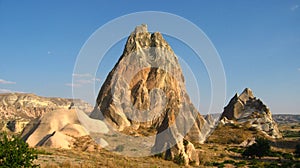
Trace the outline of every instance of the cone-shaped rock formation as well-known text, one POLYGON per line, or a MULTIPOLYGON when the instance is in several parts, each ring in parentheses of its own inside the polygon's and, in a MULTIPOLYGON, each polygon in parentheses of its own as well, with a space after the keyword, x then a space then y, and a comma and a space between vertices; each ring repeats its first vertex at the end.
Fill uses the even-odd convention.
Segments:
POLYGON ((178 146, 183 138, 191 142, 195 142, 200 143, 204 141, 209 130, 205 120, 199 113, 192 103, 186 91, 183 74, 177 57, 169 45, 160 33, 148 33, 146 25, 137 26, 134 32, 128 37, 123 54, 106 79, 99 93, 96 106, 94 110, 91 114, 92 118, 104 119, 110 125, 117 130, 127 133, 130 132, 153 132, 157 133, 155 145, 153 148, 154 152, 161 152, 165 149, 174 145, 178 149, 179 153, 184 153, 184 149, 178 146))

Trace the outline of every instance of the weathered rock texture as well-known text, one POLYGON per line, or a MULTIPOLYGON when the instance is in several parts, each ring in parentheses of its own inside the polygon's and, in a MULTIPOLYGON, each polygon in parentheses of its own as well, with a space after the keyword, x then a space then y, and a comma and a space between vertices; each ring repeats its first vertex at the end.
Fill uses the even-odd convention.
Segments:
POLYGON ((133 131, 138 132, 141 130, 151 132, 155 129, 157 134, 157 138, 156 144, 153 149, 155 151, 161 151, 167 146, 174 146, 180 150, 184 151, 177 142, 182 140, 183 136, 188 141, 200 143, 204 141, 209 130, 205 120, 191 102, 186 90, 184 80, 183 74, 176 55, 160 33, 148 33, 146 25, 140 25, 131 34, 128 39, 123 53, 121 57, 106 79, 99 93, 96 106, 94 110, 91 114, 92 118, 103 119, 116 129, 124 132, 133 131))
POLYGON ((54 98, 48 98, 26 93, 6 93, 4 94, 0 94, 0 117, 3 123, 3 124, 7 126, 2 128, 6 131, 8 130, 17 133, 21 132, 25 125, 33 119, 40 117, 45 114, 52 111, 59 109, 65 109, 76 108, 81 110, 85 112, 89 112, 93 109, 91 105, 81 100, 76 99, 54 98))
POLYGON ((221 123, 225 124, 228 123, 233 120, 239 122, 250 124, 252 128, 261 131, 267 136, 274 138, 280 138, 282 137, 278 129, 276 122, 273 120, 271 112, 267 106, 259 99, 258 99, 254 96, 252 91, 248 88, 246 88, 242 93, 241 95, 236 94, 230 101, 228 105, 225 107, 221 117, 221 123))

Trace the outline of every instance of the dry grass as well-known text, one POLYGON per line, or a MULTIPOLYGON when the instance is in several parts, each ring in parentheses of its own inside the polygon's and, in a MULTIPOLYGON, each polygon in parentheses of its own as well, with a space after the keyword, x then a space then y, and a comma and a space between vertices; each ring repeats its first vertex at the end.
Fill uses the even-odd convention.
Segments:
MULTIPOLYGON (((43 148, 43 150, 53 154, 49 155, 39 155, 39 159, 37 161, 41 166, 43 168, 51 168, 70 167, 81 168, 104 167, 114 168, 125 167, 147 167, 151 168, 160 167, 171 167, 175 168, 180 166, 171 161, 167 161, 161 158, 149 156, 150 157, 141 157, 133 158, 127 157, 114 153, 104 150, 97 152, 85 152, 70 150, 61 150, 57 149, 43 148)), ((205 144, 201 146, 201 149, 198 148, 199 152, 199 156, 201 164, 200 167, 204 167, 204 164, 212 161, 216 161, 221 162, 229 158, 228 151, 226 155, 223 154, 227 146, 215 144, 205 144)))
POLYGON ((273 144, 274 150, 284 152, 290 153, 294 152, 295 148, 297 144, 300 144, 300 139, 299 135, 300 129, 300 123, 288 123, 286 124, 279 124, 278 127, 284 138, 282 139, 277 140, 271 143, 273 144), (287 136, 287 132, 288 133, 290 134, 293 133, 299 136, 290 136, 292 137, 287 136))
POLYGON ((107 151, 103 149, 97 152, 85 152, 73 150, 62 150, 58 149, 42 148, 46 151, 52 153, 52 155, 39 155, 39 159, 36 162, 41 165, 42 168, 71 167, 85 168, 100 167, 108 167, 112 168, 117 167, 147 167, 151 168, 158 167, 180 167, 171 161, 167 161, 160 158, 150 156, 141 158, 142 157, 132 158, 126 157, 118 154, 107 151))
POLYGON ((207 143, 226 144, 239 144, 248 139, 249 139, 257 134, 257 132, 256 131, 252 131, 246 128, 242 127, 241 127, 238 125, 227 125, 223 126, 218 126, 207 140, 207 143))

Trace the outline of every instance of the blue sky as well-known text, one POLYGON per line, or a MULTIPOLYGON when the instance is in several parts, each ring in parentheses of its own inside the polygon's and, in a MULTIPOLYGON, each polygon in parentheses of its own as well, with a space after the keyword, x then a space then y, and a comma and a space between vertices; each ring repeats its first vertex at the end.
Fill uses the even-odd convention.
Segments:
MULTIPOLYGON (((207 1, 149 1, 145 2, 135 1, 63 1, 59 0, 45 1, 22 1, 0 0, 0 92, 14 91, 29 92, 44 96, 67 97, 72 97, 72 91, 71 87, 73 70, 77 55, 83 45, 93 32, 106 23, 120 16, 134 12, 147 11, 160 11, 172 13, 188 19, 204 31, 216 48, 222 60, 227 80, 226 86, 227 98, 225 104, 236 92, 240 92, 246 87, 250 87, 257 97, 261 98, 271 109, 272 113, 289 113, 300 114, 299 106, 300 102, 300 1, 284 1, 274 0, 262 1, 256 0, 246 1, 242 0, 218 1, 211 2, 207 1)), ((100 65, 98 75, 94 80, 99 86, 120 55, 124 44, 124 39, 114 47, 115 51, 110 52, 114 57, 107 59, 107 65, 100 65)), ((208 107, 209 85, 205 70, 199 65, 204 77, 200 87, 202 106, 208 107)), ((170 43, 174 50, 184 54, 184 52, 173 48, 179 44, 171 38, 170 43)), ((217 113, 224 107, 212 107, 217 113)), ((80 84, 89 84, 89 80, 83 80, 80 84)))

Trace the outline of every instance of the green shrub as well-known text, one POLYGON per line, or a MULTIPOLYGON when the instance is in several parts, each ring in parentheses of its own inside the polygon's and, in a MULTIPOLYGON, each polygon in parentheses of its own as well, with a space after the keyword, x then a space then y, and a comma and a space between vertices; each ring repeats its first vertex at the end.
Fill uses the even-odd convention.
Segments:
POLYGON ((184 139, 183 141, 183 145, 186 147, 187 146, 189 142, 188 141, 184 139))
POLYGON ((246 161, 238 161, 240 162, 236 162, 233 164, 237 167, 242 167, 246 165, 247 164, 246 161))
POLYGON ((214 162, 206 162, 204 165, 204 166, 209 167, 216 167, 221 168, 225 167, 225 163, 223 162, 224 163, 214 162))
POLYGON ((205 162, 204 166, 205 166, 209 167, 207 166, 211 167, 214 166, 213 163, 214 162, 205 162))
POLYGON ((269 168, 280 168, 281 166, 280 167, 277 163, 273 162, 270 162, 272 163, 265 163, 264 167, 269 168))
POLYGON ((185 163, 185 161, 183 155, 180 153, 179 155, 175 155, 173 160, 174 162, 175 163, 179 165, 184 165, 185 163))
POLYGON ((255 143, 248 147, 246 149, 242 154, 242 156, 246 157, 250 157, 252 158, 256 157, 256 156, 260 158, 267 155, 271 152, 271 149, 269 141, 263 138, 257 138, 255 143))
POLYGON ((5 133, 1 133, 0 136, 0 167, 5 167, 9 168, 14 167, 12 168, 25 167, 39 167, 39 165, 34 164, 33 161, 38 158, 36 150, 32 148, 29 148, 28 144, 19 138, 20 137, 12 136, 11 138, 5 133))
POLYGON ((261 162, 255 159, 254 159, 250 161, 249 168, 260 168, 264 167, 264 162, 261 162))
POLYGON ((223 163, 214 162, 214 166, 217 166, 219 168, 224 168, 225 166, 225 164, 223 163))
POLYGON ((223 153, 221 153, 219 157, 222 158, 226 157, 227 156, 223 153))
POLYGON ((139 151, 136 149, 132 149, 129 151, 139 151))
POLYGON ((284 159, 293 160, 293 155, 289 153, 283 153, 282 155, 284 159))
POLYGON ((122 152, 124 149, 124 145, 118 145, 115 149, 116 152, 122 152))
POLYGON ((233 152, 242 154, 244 151, 244 149, 239 149, 241 148, 232 147, 234 148, 229 148, 228 151, 232 151, 233 152))
POLYGON ((213 162, 212 165, 215 166, 219 166, 221 164, 217 162, 213 162))
POLYGON ((296 147, 295 151, 295 155, 298 157, 300 157, 300 144, 297 144, 296 147))
POLYGON ((222 168, 225 167, 224 163, 214 162, 207 162, 203 165, 209 167, 215 166, 214 167, 222 168))
POLYGON ((234 164, 236 162, 233 160, 226 160, 222 163, 227 164, 234 164))
POLYGON ((283 162, 281 166, 281 167, 286 168, 284 167, 289 168, 299 168, 300 166, 300 162, 291 161, 289 162, 283 162))
POLYGON ((196 161, 192 160, 193 161, 189 161, 189 165, 194 166, 196 166, 196 161))
POLYGON ((300 131, 284 130, 286 131, 283 131, 283 136, 286 137, 300 137, 300 131))
POLYGON ((163 153, 158 153, 154 155, 154 157, 163 158, 163 153))

